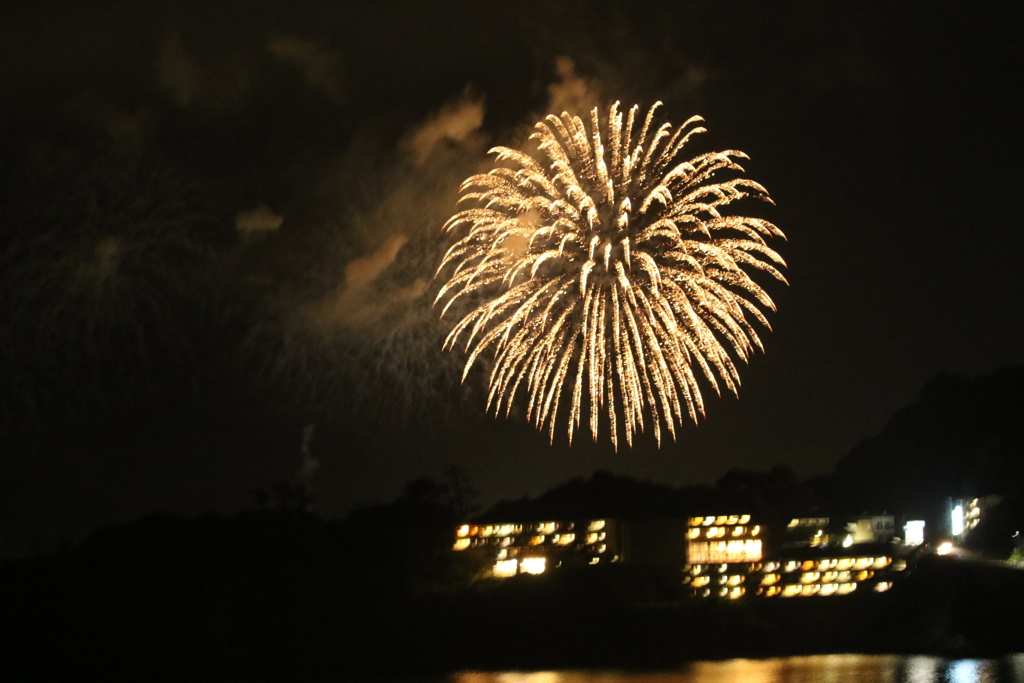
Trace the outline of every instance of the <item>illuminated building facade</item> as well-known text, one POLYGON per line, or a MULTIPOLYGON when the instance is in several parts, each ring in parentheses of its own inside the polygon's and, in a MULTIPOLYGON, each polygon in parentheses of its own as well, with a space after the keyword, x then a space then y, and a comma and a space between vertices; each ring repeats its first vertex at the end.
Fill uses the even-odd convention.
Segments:
POLYGON ((983 517, 1002 500, 1001 496, 995 495, 984 496, 984 497, 968 499, 950 499, 949 504, 949 515, 950 533, 957 545, 961 544, 965 539, 968 533, 977 527, 983 517))
POLYGON ((763 544, 764 529, 747 515, 708 516, 689 518, 687 564, 685 578, 694 596, 735 599, 745 595, 780 598, 843 595, 858 591, 884 591, 891 587, 893 579, 906 569, 906 560, 894 558, 895 547, 891 544, 844 545, 837 534, 828 534, 829 519, 825 517, 793 518, 781 534, 778 553, 768 552, 763 544))
MULTIPOLYGON (((735 599, 745 596, 776 598, 845 595, 853 592, 886 591, 907 567, 902 554, 912 550, 891 543, 847 544, 851 536, 838 532, 829 533, 829 518, 821 517, 792 518, 786 528, 779 530, 774 543, 769 543, 765 527, 749 513, 652 520, 589 519, 460 525, 455 532, 454 551, 477 553, 484 558, 493 577, 505 578, 523 574, 542 574, 562 566, 582 566, 618 562, 683 569, 685 582, 693 596, 735 599)), ((871 529, 878 517, 866 518, 871 529)), ((880 531, 888 532, 884 515, 880 531)))
POLYGON ((713 564, 758 562, 762 555, 761 527, 755 524, 751 526, 751 515, 742 515, 692 517, 688 519, 687 546, 687 559, 689 564, 713 564))
POLYGON ((791 518, 783 534, 782 547, 826 547, 832 543, 834 534, 829 529, 830 517, 800 517, 798 518, 791 518))
POLYGON ((802 553, 800 557, 793 557, 765 563, 758 577, 751 577, 759 583, 754 594, 766 597, 798 597, 840 595, 849 594, 857 590, 882 592, 890 588, 895 573, 905 570, 906 564, 905 560, 894 560, 891 550, 881 547, 848 549, 839 548, 810 553, 802 553))
POLYGON ((688 578, 693 594, 702 597, 718 596, 734 599, 744 596, 749 588, 749 578, 762 569, 763 542, 761 525, 753 524, 750 514, 735 515, 716 515, 692 517, 688 518, 687 543, 687 556, 688 578))
POLYGON ((539 574, 563 564, 590 565, 621 560, 623 553, 622 524, 620 520, 608 519, 587 519, 585 520, 487 524, 465 524, 458 527, 453 547, 455 551, 471 551, 484 554, 492 564, 491 573, 495 578, 505 578, 521 574, 539 574))

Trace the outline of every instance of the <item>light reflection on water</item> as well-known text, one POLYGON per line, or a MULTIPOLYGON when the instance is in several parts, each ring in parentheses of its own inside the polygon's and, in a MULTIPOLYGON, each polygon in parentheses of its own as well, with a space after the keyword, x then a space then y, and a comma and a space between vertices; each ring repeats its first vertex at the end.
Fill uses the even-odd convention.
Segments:
POLYGON ((649 672, 601 671, 463 672, 451 676, 452 683, 865 683, 1024 683, 1024 652, 995 659, 969 659, 949 660, 935 657, 919 656, 827 655, 756 660, 738 659, 716 662, 696 662, 674 671, 649 672))

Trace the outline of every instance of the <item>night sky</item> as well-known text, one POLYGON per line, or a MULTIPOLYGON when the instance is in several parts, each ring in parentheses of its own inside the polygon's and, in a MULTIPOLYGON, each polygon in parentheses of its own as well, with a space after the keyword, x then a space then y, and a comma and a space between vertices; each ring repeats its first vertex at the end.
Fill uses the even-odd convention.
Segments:
POLYGON ((729 469, 790 465, 801 477, 825 473, 941 371, 973 375, 1024 362, 1024 288, 1020 286, 1022 150, 1018 89, 1023 81, 1019 11, 1011 2, 947 9, 839 2, 589 3, 249 2, 114 4, 71 8, 54 1, 0 9, 0 194, 5 208, 0 240, 0 555, 19 555, 81 541, 92 528, 153 512, 231 512, 254 505, 253 489, 306 476, 323 514, 340 515, 360 504, 393 499, 416 476, 442 477, 453 464, 464 468, 483 503, 532 494, 599 468, 671 484, 712 483, 729 469), (658 448, 646 437, 633 450, 539 435, 519 411, 506 420, 484 415, 486 373, 476 369, 460 387, 461 356, 440 350, 449 325, 430 305, 439 283, 432 280, 461 179, 488 168, 491 145, 517 146, 546 113, 616 101, 646 107, 661 99, 664 118, 678 124, 699 113, 709 129, 687 152, 739 149, 751 156, 745 170, 770 191, 776 206, 747 201, 736 210, 775 222, 789 239, 772 245, 787 259, 789 287, 760 278, 778 307, 764 350, 743 369, 740 399, 708 397, 707 419, 658 448))

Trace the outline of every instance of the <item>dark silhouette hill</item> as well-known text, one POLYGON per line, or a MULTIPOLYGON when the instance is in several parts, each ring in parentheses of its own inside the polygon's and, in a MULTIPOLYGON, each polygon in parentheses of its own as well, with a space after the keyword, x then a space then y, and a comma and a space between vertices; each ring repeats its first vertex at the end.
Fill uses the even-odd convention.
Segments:
POLYGON ((1000 514, 1016 517, 1024 475, 1024 368, 1008 367, 973 378, 947 374, 938 375, 925 385, 917 402, 898 411, 877 435, 863 441, 839 462, 826 487, 842 506, 852 512, 856 509, 900 511, 927 519, 942 519, 948 498, 968 498, 996 494, 1003 497, 1000 514))

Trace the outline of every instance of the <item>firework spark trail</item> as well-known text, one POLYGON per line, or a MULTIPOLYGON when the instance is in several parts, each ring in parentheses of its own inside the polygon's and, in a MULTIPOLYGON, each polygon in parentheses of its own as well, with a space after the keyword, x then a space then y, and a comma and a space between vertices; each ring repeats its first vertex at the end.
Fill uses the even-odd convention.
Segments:
POLYGON ((458 301, 481 302, 457 323, 445 342, 446 350, 463 340, 468 354, 463 379, 482 353, 493 350, 494 364, 490 375, 488 410, 508 412, 521 387, 528 392, 527 417, 553 438, 563 393, 568 394, 568 441, 586 417, 594 440, 606 418, 616 449, 622 433, 628 445, 649 422, 660 445, 663 422, 674 439, 685 416, 695 422, 705 413, 698 374, 720 395, 722 386, 735 395, 740 380, 733 356, 746 362, 755 348, 763 348, 752 321, 771 329, 760 308, 775 310, 772 301, 746 270, 762 271, 783 282, 784 260, 767 245, 766 237, 785 237, 776 226, 759 218, 721 215, 720 208, 748 196, 771 202, 766 189, 743 176, 711 183, 720 171, 744 172, 737 161, 748 158, 736 149, 704 154, 678 164, 674 160, 692 136, 705 131, 696 116, 674 131, 668 122, 652 129, 658 102, 649 110, 636 134, 638 106, 625 117, 615 102, 603 123, 594 108, 589 131, 581 119, 565 113, 538 122, 532 135, 544 164, 525 152, 502 147, 493 148, 499 167, 464 181, 460 201, 476 205, 456 213, 443 227, 448 234, 468 225, 468 232, 448 250, 437 272, 450 272, 435 301, 446 299, 442 316, 458 301))

